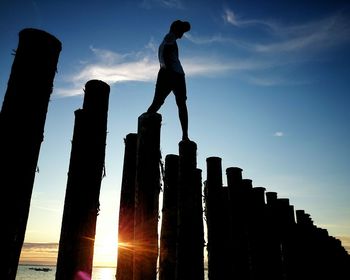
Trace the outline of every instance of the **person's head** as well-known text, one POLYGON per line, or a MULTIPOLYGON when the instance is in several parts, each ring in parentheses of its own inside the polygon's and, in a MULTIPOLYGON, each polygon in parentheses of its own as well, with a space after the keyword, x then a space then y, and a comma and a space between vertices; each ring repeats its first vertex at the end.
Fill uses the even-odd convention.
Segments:
POLYGON ((173 22, 170 27, 170 32, 174 33, 177 38, 181 38, 185 32, 188 32, 191 28, 190 23, 186 21, 177 20, 173 22))

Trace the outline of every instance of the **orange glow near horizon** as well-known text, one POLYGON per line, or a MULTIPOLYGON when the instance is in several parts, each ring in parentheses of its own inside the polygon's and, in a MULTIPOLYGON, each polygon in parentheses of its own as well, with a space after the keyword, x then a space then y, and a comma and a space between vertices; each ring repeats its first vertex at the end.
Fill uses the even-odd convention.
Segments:
POLYGON ((39 265, 37 264, 48 265, 55 265, 57 260, 58 250, 58 244, 56 243, 24 243, 21 253, 20 258, 20 264, 39 265))
MULTIPOLYGON (((56 265, 57 261, 58 251, 58 243, 24 243, 21 253, 19 263, 26 265, 56 265)), ((95 242, 94 251, 94 258, 93 265, 103 267, 116 267, 117 259, 117 248, 118 246, 115 240, 101 239, 101 238, 95 242)))

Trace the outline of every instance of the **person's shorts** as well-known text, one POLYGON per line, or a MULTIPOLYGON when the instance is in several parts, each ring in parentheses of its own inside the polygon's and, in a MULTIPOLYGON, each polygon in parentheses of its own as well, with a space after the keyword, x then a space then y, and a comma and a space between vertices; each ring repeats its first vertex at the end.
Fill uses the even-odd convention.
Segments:
POLYGON ((185 102, 187 98, 186 90, 185 75, 183 74, 172 71, 167 70, 164 68, 160 68, 157 79, 156 86, 155 94, 157 99, 160 99, 163 103, 166 98, 170 93, 172 90, 174 94, 177 102, 185 102))

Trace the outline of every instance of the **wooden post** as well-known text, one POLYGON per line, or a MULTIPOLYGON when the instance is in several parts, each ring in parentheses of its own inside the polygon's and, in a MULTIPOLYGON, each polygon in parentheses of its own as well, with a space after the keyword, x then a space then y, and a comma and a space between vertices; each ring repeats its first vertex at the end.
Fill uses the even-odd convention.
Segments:
POLYGON ((134 233, 135 186, 136 164, 137 134, 135 133, 129 133, 125 139, 125 148, 123 170, 123 174, 121 187, 118 234, 118 255, 116 279, 119 280, 132 280, 133 278, 134 233))
POLYGON ((138 134, 137 149, 136 170, 135 199, 135 229, 134 264, 133 280, 155 280, 157 272, 158 242, 158 228, 160 180, 160 137, 161 115, 156 113, 152 114, 144 113, 138 119, 138 134))
POLYGON ((221 158, 217 157, 209 157, 207 160, 207 167, 206 194, 205 198, 206 204, 206 212, 208 235, 208 242, 207 246, 208 252, 208 274, 210 279, 217 280, 231 279, 232 275, 230 259, 230 220, 227 212, 226 214, 225 212, 228 200, 227 194, 224 190, 222 183, 222 173, 221 158))
POLYGON ((278 229, 277 214, 277 192, 266 192, 266 231, 267 229, 265 243, 267 248, 266 255, 267 262, 266 263, 267 268, 266 269, 269 273, 268 279, 275 280, 279 280, 283 279, 282 253, 281 250, 281 240, 278 229))
POLYGON ((61 43, 58 39, 42 30, 32 29, 23 29, 19 34, 19 41, 12 67, 0 115, 0 181, 2 196, 6 203, 1 203, 2 222, 1 239, 2 243, 0 256, 2 261, 0 272, 0 279, 15 279, 21 250, 23 244, 28 217, 33 186, 39 153, 43 136, 49 99, 52 92, 54 78, 61 48, 61 43))
POLYGON ((296 250, 297 243, 295 243, 296 239, 296 229, 295 224, 294 215, 291 211, 289 203, 289 199, 285 198, 278 198, 276 202, 277 214, 277 220, 279 232, 281 243, 283 263, 283 268, 285 276, 287 280, 292 279, 296 279, 296 265, 297 261, 296 250))
POLYGON ((198 178, 198 174, 196 175, 196 156, 197 144, 191 141, 181 141, 179 144, 179 173, 178 222, 177 258, 176 277, 177 280, 203 280, 203 271, 200 271, 201 260, 198 260, 203 249, 197 242, 201 242, 204 238, 200 235, 202 231, 199 227, 200 221, 198 215, 199 207, 201 204, 201 198, 199 202, 198 191, 198 181, 196 184, 196 177, 198 178))
POLYGON ((104 165, 106 140, 108 103, 110 87, 104 82, 97 80, 89 80, 85 86, 85 95, 83 109, 75 110, 75 123, 67 185, 58 256, 57 264, 56 279, 61 280, 73 279, 82 275, 86 277, 91 277, 92 270, 96 221, 99 210, 99 197, 104 165))
POLYGON ((242 169, 237 167, 231 167, 226 169, 227 179, 230 197, 232 221, 231 250, 232 254, 231 259, 232 267, 235 278, 243 280, 250 279, 251 275, 250 266, 250 262, 249 247, 247 227, 247 210, 249 193, 252 187, 251 184, 251 180, 247 179, 242 179, 242 169))
POLYGON ((266 221, 265 188, 261 187, 255 187, 251 189, 249 198, 248 221, 248 229, 249 243, 251 266, 252 279, 269 279, 270 274, 268 270, 267 261, 268 261, 267 254, 269 249, 266 245, 267 238, 266 221))
POLYGON ((178 172, 179 156, 177 155, 171 154, 166 156, 165 161, 165 172, 163 196, 162 223, 161 227, 159 271, 159 280, 175 280, 176 262, 177 227, 178 201, 178 172))
POLYGON ((193 262, 194 272, 195 278, 192 279, 204 280, 204 246, 205 242, 204 237, 203 212, 203 205, 202 170, 197 168, 195 171, 194 194, 193 209, 193 227, 188 230, 193 230, 193 236, 194 234, 193 243, 193 262))

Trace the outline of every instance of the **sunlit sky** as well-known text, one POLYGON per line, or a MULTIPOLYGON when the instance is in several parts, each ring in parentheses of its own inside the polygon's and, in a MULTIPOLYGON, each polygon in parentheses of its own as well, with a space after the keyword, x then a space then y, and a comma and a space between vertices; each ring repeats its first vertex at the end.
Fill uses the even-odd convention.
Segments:
MULTIPOLYGON (((221 156, 225 183, 225 168, 235 166, 243 168, 243 177, 252 179, 254 186, 277 192, 279 197, 289 198, 292 205, 309 213, 317 226, 327 229, 330 235, 340 238, 345 246, 350 245, 350 172, 350 125, 349 95, 350 61, 350 1, 276 0, 272 1, 248 0, 224 1, 145 0, 135 1, 37 1, 1 0, 0 5, 0 96, 2 101, 5 93, 13 59, 11 54, 18 44, 18 32, 29 27, 45 30, 58 38, 63 46, 60 56, 45 128, 45 137, 41 147, 38 165, 40 171, 36 175, 23 253, 21 262, 56 262, 55 245, 59 240, 74 122, 74 111, 82 107, 84 84, 91 79, 101 79, 111 86, 106 154, 106 177, 102 180, 100 200, 101 208, 97 226, 95 265, 116 265, 118 216, 124 144, 126 134, 137 131, 137 119, 148 107, 153 97, 155 80, 159 66, 157 59, 157 48, 173 20, 180 19, 189 21, 193 28, 178 42, 182 64, 186 73, 188 96, 189 122, 189 136, 198 145, 198 167, 203 170, 203 181, 206 176, 206 157, 221 156)), ((178 143, 181 139, 181 131, 174 98, 171 94, 160 111, 162 115, 161 147, 163 158, 170 153, 178 153, 178 143)))

